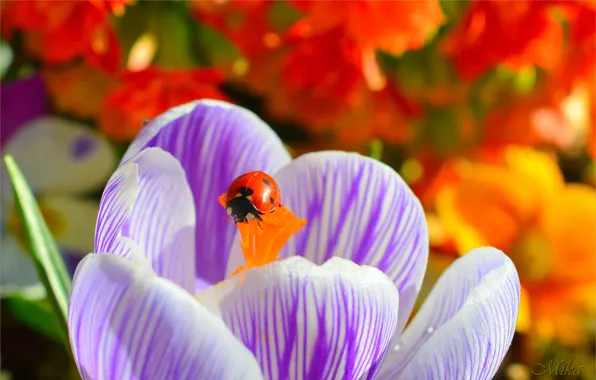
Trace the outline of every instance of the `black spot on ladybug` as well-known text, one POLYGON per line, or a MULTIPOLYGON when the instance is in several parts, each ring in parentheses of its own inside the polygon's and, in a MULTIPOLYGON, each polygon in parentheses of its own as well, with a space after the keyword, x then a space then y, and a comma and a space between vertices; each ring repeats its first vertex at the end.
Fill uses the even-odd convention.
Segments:
POLYGON ((253 194, 255 192, 251 189, 243 186, 241 187, 240 187, 239 191, 242 196, 247 197, 253 194))
POLYGON ((266 179, 264 178, 262 179, 265 185, 269 187, 271 185, 269 181, 266 179))
POLYGON ((271 204, 274 204, 275 201, 274 200, 271 196, 269 199, 271 204))
POLYGON ((144 121, 143 119, 142 125, 145 126, 151 121, 149 119, 145 119, 144 121))

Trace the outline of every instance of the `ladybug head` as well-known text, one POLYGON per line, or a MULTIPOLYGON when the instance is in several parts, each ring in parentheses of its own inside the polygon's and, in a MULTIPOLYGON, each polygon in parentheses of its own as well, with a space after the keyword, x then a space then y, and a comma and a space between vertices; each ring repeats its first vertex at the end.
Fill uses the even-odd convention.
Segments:
POLYGON ((259 212, 249 199, 244 196, 239 196, 232 199, 226 203, 226 211, 228 215, 234 219, 236 223, 247 223, 255 219, 262 221, 261 217, 259 216, 259 212))

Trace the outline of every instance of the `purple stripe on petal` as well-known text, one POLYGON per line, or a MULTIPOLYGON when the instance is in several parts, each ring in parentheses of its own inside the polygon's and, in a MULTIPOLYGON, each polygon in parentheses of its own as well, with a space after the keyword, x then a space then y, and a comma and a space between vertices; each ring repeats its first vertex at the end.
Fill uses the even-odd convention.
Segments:
POLYGON ((389 278, 376 268, 361 267, 348 260, 333 258, 320 267, 301 257, 293 257, 244 272, 208 289, 198 297, 200 302, 219 315, 237 337, 254 353, 267 379, 358 379, 382 359, 397 326, 399 297, 397 290, 389 278))
POLYGON ((145 255, 158 275, 170 279, 191 293, 195 292, 194 262, 195 258, 194 251, 195 214, 192 195, 186 181, 184 172, 178 161, 168 153, 158 148, 149 148, 134 156, 116 171, 107 184, 101 199, 95 235, 95 251, 101 253, 114 253, 125 256, 129 249, 121 244, 121 238, 129 238, 145 255))
POLYGON ((508 257, 500 251, 489 247, 474 250, 455 261, 440 278, 416 316, 398 341, 391 342, 393 346, 383 363, 379 378, 388 380, 401 379, 413 380, 448 379, 492 379, 511 344, 515 328, 520 300, 520 285, 518 275, 514 265, 508 257))
POLYGON ((229 253, 236 230, 234 223, 224 223, 227 216, 224 210, 217 201, 218 196, 226 191, 232 180, 243 173, 253 170, 261 170, 272 173, 276 171, 290 161, 290 156, 281 141, 269 127, 252 112, 225 102, 213 101, 198 101, 174 108, 151 121, 140 133, 130 147, 123 159, 124 162, 145 147, 159 147, 169 152, 179 160, 184 168, 195 199, 197 225, 196 240, 196 275, 209 283, 216 283, 224 278, 229 253))
POLYGON ((236 339, 221 320, 210 313, 185 291, 170 282, 157 277, 151 270, 115 255, 89 255, 81 262, 75 274, 70 298, 68 323, 70 340, 76 363, 84 380, 109 379, 142 379, 146 380, 177 379, 261 379, 262 375, 253 355, 236 339))
POLYGON ((26 123, 49 112, 49 107, 44 84, 42 80, 37 74, 28 78, 5 84, 2 85, 0 90, 2 94, 0 98, 0 145, 4 145, 4 143, 10 139, 13 134, 20 127, 26 123))
MULTIPOLYGON (((320 264, 332 257, 343 257, 359 264, 377 267, 391 278, 398 288, 400 296, 398 331, 403 329, 412 309, 423 279, 428 253, 428 235, 424 213, 420 203, 398 174, 388 166, 375 160, 353 153, 331 151, 307 154, 298 158, 274 175, 281 189, 282 201, 297 217, 307 219, 308 223, 286 244, 281 253, 285 256, 301 255, 316 263, 320 264)), ((236 269, 235 262, 241 254, 235 251, 228 270, 236 269)))

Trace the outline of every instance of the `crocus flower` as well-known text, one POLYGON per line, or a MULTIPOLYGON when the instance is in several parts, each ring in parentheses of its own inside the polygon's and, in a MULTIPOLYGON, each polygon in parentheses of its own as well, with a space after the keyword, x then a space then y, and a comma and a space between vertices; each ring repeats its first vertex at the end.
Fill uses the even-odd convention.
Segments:
POLYGON ((306 154, 292 161, 274 132, 251 112, 223 102, 201 101, 176 107, 154 119, 136 138, 108 183, 102 197, 95 234, 95 251, 80 262, 74 277, 69 309, 70 342, 83 379, 356 379, 360 378, 403 379, 492 379, 513 338, 519 300, 519 282, 516 269, 507 256, 493 248, 480 248, 461 258, 446 271, 409 327, 402 333, 424 276, 428 252, 427 230, 421 205, 399 176, 389 166, 357 154, 334 151, 306 154), (226 212, 216 199, 236 176, 253 169, 272 173, 280 186, 284 207, 264 217, 263 228, 225 222, 226 212), (240 265, 246 268, 234 275, 240 265))
MULTIPOLYGON (((84 197, 85 193, 99 189, 116 165, 115 156, 106 139, 79 123, 52 116, 48 112, 43 84, 38 76, 28 78, 2 86, 1 120, 2 124, 2 152, 13 156, 37 197, 42 214, 68 262, 77 263, 93 246, 94 225, 92 221, 98 211, 98 202, 84 197)), ((2 166, 1 191, 0 238, 1 246, 0 296, 5 296, 16 293, 32 299, 44 298, 46 292, 38 277, 33 262, 29 256, 24 233, 14 201, 13 190, 2 166)))

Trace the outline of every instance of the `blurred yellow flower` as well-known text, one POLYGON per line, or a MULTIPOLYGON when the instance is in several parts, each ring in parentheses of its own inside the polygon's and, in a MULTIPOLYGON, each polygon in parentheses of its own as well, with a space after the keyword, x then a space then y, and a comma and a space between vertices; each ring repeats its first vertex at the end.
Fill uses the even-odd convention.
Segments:
POLYGON ((458 251, 462 254, 478 246, 490 245, 501 249, 512 257, 519 271, 527 304, 527 311, 520 311, 518 330, 530 329, 544 338, 557 338, 566 343, 574 343, 580 339, 583 331, 581 319, 593 314, 596 308, 594 297, 590 297, 596 277, 596 247, 593 234, 596 227, 596 191, 587 185, 579 184, 566 184, 555 160, 545 153, 527 148, 511 146, 504 149, 496 160, 457 161, 457 179, 443 186, 437 195, 435 204, 437 215, 446 233, 453 239, 458 251))

